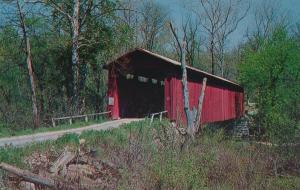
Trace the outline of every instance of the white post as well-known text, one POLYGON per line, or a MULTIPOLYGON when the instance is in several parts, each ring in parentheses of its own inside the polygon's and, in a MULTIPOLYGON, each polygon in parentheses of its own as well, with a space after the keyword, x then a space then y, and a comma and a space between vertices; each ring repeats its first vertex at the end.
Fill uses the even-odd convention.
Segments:
POLYGON ((151 115, 150 126, 152 123, 154 118, 154 114, 151 115))
POLYGON ((88 122, 88 116, 86 114, 85 118, 85 121, 88 122))
POLYGON ((69 124, 72 125, 72 118, 69 119, 69 124))
POLYGON ((162 121, 162 116, 163 112, 160 112, 160 121, 162 121))
POLYGON ((52 124, 54 128, 55 126, 55 121, 52 117, 52 124))

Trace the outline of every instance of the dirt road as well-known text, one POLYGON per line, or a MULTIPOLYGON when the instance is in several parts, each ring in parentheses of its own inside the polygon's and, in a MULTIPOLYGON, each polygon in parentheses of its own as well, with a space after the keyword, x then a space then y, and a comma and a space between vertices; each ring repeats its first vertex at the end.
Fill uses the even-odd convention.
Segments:
POLYGON ((92 125, 79 128, 49 132, 39 133, 31 135, 27 135, 19 136, 14 137, 0 138, 0 147, 2 147, 6 145, 19 146, 23 146, 32 143, 45 141, 50 140, 54 140, 66 134, 70 133, 74 133, 79 134, 84 131, 93 130, 108 130, 114 128, 116 128, 123 124, 132 122, 133 121, 137 121, 141 119, 122 119, 118 120, 110 121, 99 124, 94 124, 92 125))

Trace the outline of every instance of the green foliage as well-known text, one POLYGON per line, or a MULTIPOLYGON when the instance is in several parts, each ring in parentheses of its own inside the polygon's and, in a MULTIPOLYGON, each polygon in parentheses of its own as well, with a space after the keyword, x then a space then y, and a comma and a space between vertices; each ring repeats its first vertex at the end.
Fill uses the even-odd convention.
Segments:
POLYGON ((282 143, 287 142, 293 140, 290 138, 294 137, 296 129, 296 122, 290 117, 284 113, 281 112, 275 109, 271 109, 273 110, 268 111, 265 116, 262 120, 262 125, 266 127, 267 133, 268 138, 275 142, 277 141, 278 142, 282 143))
POLYGON ((28 79, 24 69, 25 66, 23 61, 24 59, 24 55, 20 49, 16 48, 16 44, 20 44, 21 41, 16 31, 11 27, 8 26, 3 28, 0 32, 0 120, 5 127, 8 122, 12 127, 16 127, 17 124, 24 123, 22 124, 27 125, 31 122, 27 119, 31 114, 31 108, 29 103, 30 99, 29 88, 27 81, 28 79))
POLYGON ((289 37, 287 32, 283 27, 278 27, 269 38, 263 40, 262 44, 256 51, 247 46, 244 51, 243 61, 239 68, 240 74, 239 78, 242 84, 245 86, 248 96, 258 104, 259 112, 257 116, 258 125, 266 132, 268 138, 280 140, 286 140, 293 136, 295 128, 296 122, 299 122, 299 112, 300 104, 297 100, 300 95, 300 50, 298 46, 291 37, 289 37))
MULTIPOLYGON (((71 57, 72 37, 71 24, 65 16, 56 10, 51 8, 49 1, 45 4, 40 4, 36 5, 24 3, 25 21, 27 28, 27 32, 31 45, 33 71, 35 76, 38 106, 39 111, 42 122, 42 126, 51 124, 49 119, 54 116, 68 115, 73 114, 72 109, 71 98, 73 95, 73 79, 71 57), (45 10, 45 16, 37 14, 37 10, 41 10, 45 10)), ((80 66, 79 71, 80 111, 86 113, 93 113, 105 110, 106 98, 106 88, 107 80, 103 65, 114 56, 125 50, 132 45, 133 30, 122 21, 115 10, 119 5, 117 1, 111 0, 105 0, 100 3, 94 1, 82 3, 80 11, 80 18, 86 13, 85 19, 80 28, 80 66)), ((25 128, 32 128, 32 104, 28 73, 26 62, 26 57, 23 37, 20 28, 8 22, 4 22, 0 30, 0 114, 1 128, 4 127, 3 131, 12 130, 22 130, 25 128)), ((1 6, 4 5, 12 12, 6 15, 1 15, 8 21, 18 19, 15 3, 5 2, 0 2, 1 6)), ((73 11, 73 1, 56 1, 68 14, 72 15, 73 11)))

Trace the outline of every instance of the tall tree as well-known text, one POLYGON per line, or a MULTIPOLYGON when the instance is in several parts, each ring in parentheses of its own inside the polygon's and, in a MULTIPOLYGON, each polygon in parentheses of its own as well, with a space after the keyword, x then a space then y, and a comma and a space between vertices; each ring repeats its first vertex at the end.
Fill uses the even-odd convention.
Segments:
POLYGON ((83 31, 87 29, 87 19, 93 14, 94 19, 98 19, 119 9, 114 6, 114 3, 108 0, 95 1, 89 0, 74 0, 70 1, 44 0, 35 0, 34 3, 41 3, 51 8, 55 15, 61 15, 57 17, 66 21, 66 25, 71 29, 66 31, 71 35, 71 55, 73 82, 73 86, 72 101, 73 111, 79 112, 80 108, 80 101, 79 99, 81 79, 80 69, 83 61, 80 58, 80 52, 83 47, 91 46, 91 44, 100 43, 95 41, 89 41, 88 39, 84 38, 83 31))
POLYGON ((30 80, 30 84, 32 95, 32 99, 33 115, 34 127, 37 128, 39 127, 40 123, 39 115, 38 111, 36 90, 36 86, 32 64, 31 46, 29 38, 27 34, 27 29, 26 27, 24 14, 21 8, 19 1, 17 0, 16 3, 19 17, 20 27, 22 31, 23 35, 23 39, 26 45, 25 50, 26 48, 25 52, 27 57, 26 62, 27 60, 27 67, 30 80))
POLYGON ((81 0, 66 1, 62 2, 51 0, 49 1, 44 1, 45 4, 51 7, 63 15, 64 18, 69 22, 71 30, 70 33, 71 33, 72 45, 72 59, 71 57, 72 62, 73 84, 73 93, 72 102, 75 107, 75 111, 77 112, 78 107, 78 99, 79 91, 78 93, 79 79, 79 70, 80 64, 79 47, 80 29, 85 21, 85 19, 88 13, 91 9, 92 3, 89 1, 84 1, 85 6, 82 6, 86 8, 83 14, 80 14, 81 2, 81 0), (71 9, 65 8, 67 7, 72 7, 71 9))
POLYGON ((141 13, 141 18, 139 22, 141 35, 140 33, 142 46, 147 49, 151 51, 155 49, 155 45, 159 36, 162 32, 164 28, 165 24, 167 20, 167 12, 158 4, 152 0, 146 0, 142 5, 139 12, 141 13))
POLYGON ((220 76, 227 78, 229 76, 225 74, 228 73, 228 68, 227 68, 225 63, 226 45, 228 38, 237 28, 239 24, 246 16, 250 8, 250 5, 246 5, 245 10, 242 12, 241 10, 243 7, 242 1, 237 1, 233 3, 232 1, 229 1, 228 7, 228 11, 227 11, 225 16, 227 17, 226 21, 225 21, 223 26, 221 27, 217 33, 217 46, 216 48, 217 52, 216 56, 217 60, 217 65, 220 72, 220 76))
POLYGON ((246 15, 249 9, 249 6, 246 7, 245 11, 241 11, 243 3, 243 0, 231 0, 227 1, 221 0, 199 0, 201 8, 194 10, 200 21, 201 26, 203 27, 206 34, 208 40, 207 44, 207 48, 210 55, 211 69, 211 73, 216 75, 216 67, 219 63, 220 71, 221 69, 220 75, 224 75, 224 53, 225 43, 229 35, 236 30, 237 27, 240 22, 246 15))
POLYGON ((299 122, 299 112, 298 110, 300 106, 298 99, 300 94, 300 69, 299 58, 300 52, 299 47, 295 42, 293 38, 289 36, 287 30, 281 26, 277 26, 269 37, 268 37, 263 41, 261 46, 254 52, 250 43, 244 50, 243 60, 239 67, 240 74, 239 78, 242 84, 244 85, 248 95, 252 97, 257 104, 259 112, 256 117, 258 124, 263 130, 265 135, 270 138, 277 141, 286 140, 295 132, 296 123, 299 122))
POLYGON ((186 41, 186 47, 187 61, 190 65, 195 67, 195 66, 200 64, 198 59, 200 55, 201 49, 201 38, 199 34, 199 29, 200 31, 199 24, 195 20, 193 21, 190 16, 184 25, 182 27, 186 41))
POLYGON ((141 14, 138 9, 138 2, 141 2, 138 0, 123 0, 121 5, 122 5, 123 9, 124 7, 123 11, 120 11, 119 16, 120 17, 122 22, 128 27, 128 30, 130 30, 130 34, 131 42, 127 48, 125 49, 127 50, 130 48, 138 46, 139 42, 139 38, 138 40, 139 34, 139 17, 141 17, 141 14))

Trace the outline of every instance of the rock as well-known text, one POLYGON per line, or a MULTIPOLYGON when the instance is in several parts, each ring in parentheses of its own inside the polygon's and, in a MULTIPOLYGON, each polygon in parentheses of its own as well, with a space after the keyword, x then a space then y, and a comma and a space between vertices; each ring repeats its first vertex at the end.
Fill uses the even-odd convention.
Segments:
POLYGON ((233 129, 234 136, 239 138, 244 137, 248 137, 250 135, 249 130, 249 126, 250 118, 245 116, 239 119, 234 122, 234 131, 233 129))
POLYGON ((161 128, 157 129, 154 130, 152 134, 153 134, 153 141, 157 148, 160 150, 165 147, 172 147, 176 149, 180 149, 185 139, 186 129, 184 128, 178 128, 173 122, 171 125, 167 125, 167 126, 162 125, 161 128))
POLYGON ((85 144, 86 140, 84 139, 80 139, 79 142, 80 146, 81 145, 85 144))

